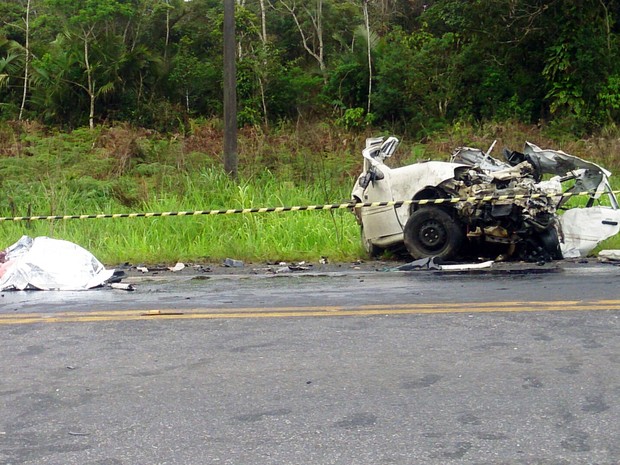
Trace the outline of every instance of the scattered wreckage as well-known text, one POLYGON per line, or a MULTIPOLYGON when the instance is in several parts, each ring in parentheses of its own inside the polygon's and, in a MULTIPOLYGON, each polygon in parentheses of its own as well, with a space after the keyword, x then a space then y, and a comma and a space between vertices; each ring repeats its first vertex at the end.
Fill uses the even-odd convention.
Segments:
POLYGON ((85 290, 101 286, 114 281, 115 271, 106 269, 92 254, 78 245, 71 242, 47 237, 36 237, 22 236, 19 241, 0 252, 0 291, 11 290, 85 290))
POLYGON ((357 203, 412 201, 399 206, 392 205, 355 207, 354 211, 361 229, 362 244, 372 257, 387 249, 399 249, 404 245, 414 259, 434 257, 444 260, 474 257, 539 261, 586 256, 602 241, 620 232, 620 208, 609 181, 610 172, 596 164, 557 150, 544 150, 527 141, 522 152, 504 150, 505 162, 489 156, 494 144, 485 152, 476 148, 463 147, 456 149, 449 162, 427 161, 392 169, 384 163, 395 151, 400 141, 396 137, 367 139, 363 152, 364 167, 353 188, 352 199, 357 203), (585 208, 565 208, 571 194, 589 191, 585 208), (459 202, 440 201, 451 198, 468 199, 459 202), (603 197, 608 199, 609 206, 600 205, 603 197), (493 197, 491 201, 481 201, 481 197, 493 197))

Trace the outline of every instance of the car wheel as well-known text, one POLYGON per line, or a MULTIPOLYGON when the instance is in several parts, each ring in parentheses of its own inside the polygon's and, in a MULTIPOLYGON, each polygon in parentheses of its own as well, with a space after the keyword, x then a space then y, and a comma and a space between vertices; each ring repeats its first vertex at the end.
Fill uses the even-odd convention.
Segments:
POLYGON ((379 256, 383 253, 383 249, 373 244, 370 239, 367 238, 364 232, 363 225, 360 229, 360 232, 362 245, 364 249, 370 258, 374 258, 379 256))
POLYGON ((557 231, 555 227, 550 227, 544 231, 539 234, 539 241, 543 249, 548 255, 548 259, 555 260, 559 260, 563 258, 562 252, 561 251, 559 239, 557 231))
POLYGON ((454 258, 458 255, 465 237, 462 227, 446 210, 432 206, 419 209, 411 214, 404 228, 404 240, 407 250, 414 259, 429 257, 437 257, 446 260, 454 258))

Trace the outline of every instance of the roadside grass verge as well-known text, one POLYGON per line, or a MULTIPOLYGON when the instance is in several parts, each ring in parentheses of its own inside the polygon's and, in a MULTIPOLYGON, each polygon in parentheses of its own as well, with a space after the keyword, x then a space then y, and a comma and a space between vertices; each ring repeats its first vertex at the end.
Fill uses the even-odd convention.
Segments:
MULTIPOLYGON (((221 126, 218 121, 194 121, 188 134, 169 136, 124 126, 77 130, 67 133, 56 133, 28 124, 9 126, 15 142, 0 149, 0 216, 68 215, 210 210, 340 203, 348 199, 362 162, 361 151, 366 137, 379 135, 380 131, 351 133, 323 124, 273 128, 267 133, 255 128, 243 129, 239 136, 239 180, 233 181, 222 172, 221 126)), ((46 236, 69 240, 85 247, 106 264, 132 263, 217 262, 229 257, 251 262, 316 260, 324 256, 331 260, 352 261, 365 257, 354 216, 347 210, 119 219, 13 222, 0 222, 0 249, 17 241, 21 235, 46 236)), ((620 139, 598 137, 587 141, 555 140, 533 127, 490 124, 479 127, 457 125, 422 142, 409 140, 403 135, 401 146, 389 164, 395 166, 426 159, 447 159, 455 147, 467 145, 486 149, 495 138, 500 146, 518 149, 526 139, 546 148, 562 148, 567 152, 596 161, 612 171, 620 171, 620 160, 614 155, 620 148, 620 139)), ((604 242, 599 248, 620 248, 620 236, 604 242)), ((571 205, 579 207, 581 200, 571 198, 571 205)), ((620 182, 611 177, 617 190, 620 182)), ((492 155, 500 157, 499 148, 492 155)))
MULTIPOLYGON (((323 256, 333 260, 353 260, 364 255, 360 245, 358 228, 352 213, 347 210, 159 217, 145 218, 117 218, 49 221, 43 220, 0 223, 0 241, 5 247, 16 241, 23 234, 34 236, 44 235, 72 241, 88 249, 104 263, 115 264, 126 262, 134 263, 216 262, 228 257, 254 262, 271 260, 276 261, 316 260, 323 256)), ((65 215, 186 211, 308 205, 333 202, 325 198, 324 184, 296 186, 291 183, 280 183, 273 174, 266 172, 249 180, 233 182, 221 171, 210 169, 193 175, 177 176, 177 193, 167 189, 157 192, 150 192, 149 199, 128 207, 113 199, 95 200, 73 193, 67 185, 57 185, 52 196, 45 186, 31 186, 29 202, 17 211, 4 208, 1 216, 65 215)), ((333 198, 338 202, 349 197, 350 185, 331 186, 333 198)))

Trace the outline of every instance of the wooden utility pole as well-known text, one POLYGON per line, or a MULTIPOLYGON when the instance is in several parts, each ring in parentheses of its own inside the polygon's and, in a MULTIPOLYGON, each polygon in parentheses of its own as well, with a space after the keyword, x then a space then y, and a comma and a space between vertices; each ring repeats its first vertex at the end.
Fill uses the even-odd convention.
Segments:
POLYGON ((224 61, 224 76, 223 83, 224 97, 223 101, 224 107, 224 166, 225 170, 231 177, 236 178, 238 173, 237 136, 236 69, 235 19, 234 17, 235 9, 235 0, 224 0, 224 18, 223 31, 224 51, 223 55, 224 61))

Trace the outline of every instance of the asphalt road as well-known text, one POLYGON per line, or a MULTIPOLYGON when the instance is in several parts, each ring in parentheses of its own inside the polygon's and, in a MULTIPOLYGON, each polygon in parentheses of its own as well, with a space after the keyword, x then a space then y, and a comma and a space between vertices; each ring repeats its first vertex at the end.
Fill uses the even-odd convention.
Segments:
POLYGON ((80 292, 4 292, 0 298, 0 409, 0 465, 271 464, 620 464, 620 294, 618 290, 620 266, 575 264, 503 269, 480 273, 386 272, 363 270, 295 274, 131 275, 137 291, 100 290, 80 292))

